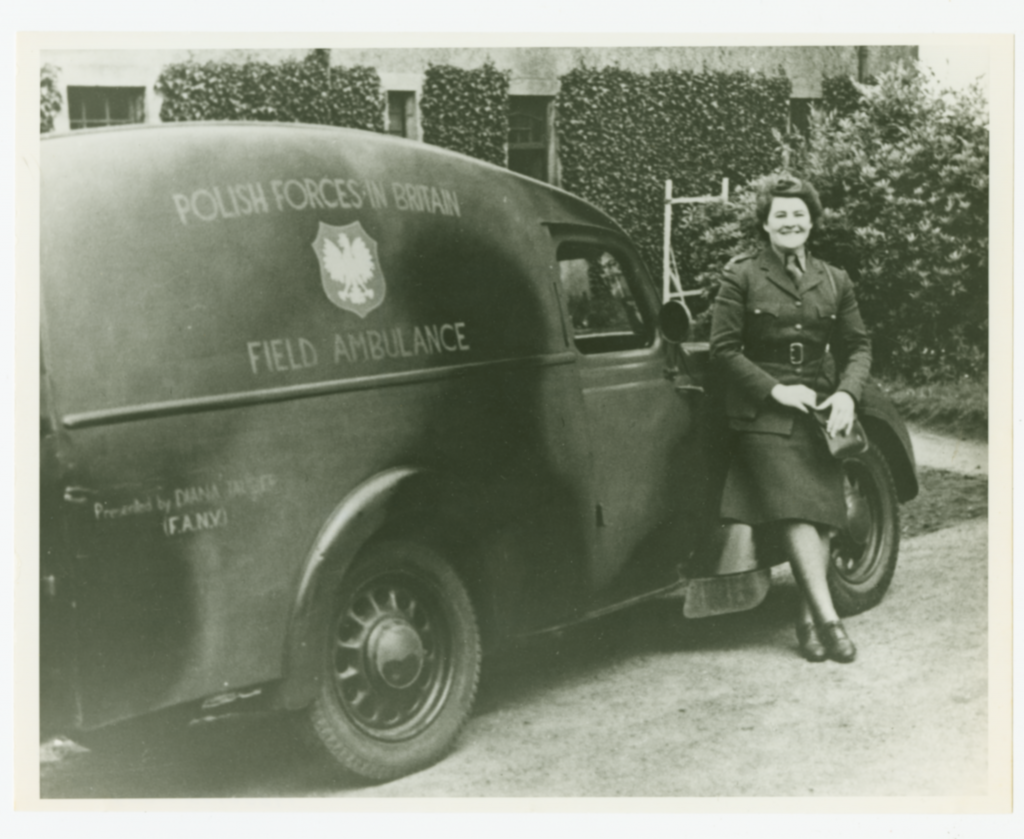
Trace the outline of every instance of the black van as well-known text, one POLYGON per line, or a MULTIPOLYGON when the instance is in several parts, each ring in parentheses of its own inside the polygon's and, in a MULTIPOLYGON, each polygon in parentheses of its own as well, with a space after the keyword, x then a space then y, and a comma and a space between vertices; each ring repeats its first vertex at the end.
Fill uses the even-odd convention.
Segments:
MULTIPOLYGON (((450 748, 472 705, 484 649, 666 593, 707 598, 716 581, 705 559, 715 539, 719 450, 705 344, 670 344, 657 328, 661 302, 641 259, 619 226, 598 209, 558 189, 437 148, 359 131, 269 124, 185 124, 76 133, 42 140, 41 652, 44 704, 66 710, 69 733, 85 733, 177 705, 208 713, 257 698, 263 707, 302 711, 310 729, 341 766, 368 779, 391 778, 435 761, 450 748)), ((880 599, 896 566, 898 504, 918 491, 906 428, 877 390, 868 390, 862 418, 874 445, 847 465, 851 526, 838 542, 832 577, 848 612, 880 599)))

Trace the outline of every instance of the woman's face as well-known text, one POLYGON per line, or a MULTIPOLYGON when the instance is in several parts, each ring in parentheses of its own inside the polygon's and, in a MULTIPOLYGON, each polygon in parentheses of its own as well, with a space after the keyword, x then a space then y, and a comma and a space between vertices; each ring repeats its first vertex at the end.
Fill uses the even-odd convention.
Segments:
POLYGON ((769 237, 771 244, 778 250, 784 252, 794 252, 805 245, 812 225, 810 213, 806 204, 801 198, 791 197, 773 197, 767 221, 763 226, 769 237))

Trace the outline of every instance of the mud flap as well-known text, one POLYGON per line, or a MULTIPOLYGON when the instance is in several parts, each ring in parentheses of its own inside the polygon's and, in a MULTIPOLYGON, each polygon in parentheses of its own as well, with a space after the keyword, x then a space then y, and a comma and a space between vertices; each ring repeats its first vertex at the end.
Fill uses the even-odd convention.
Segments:
POLYGON ((753 609, 761 603, 766 597, 771 585, 771 572, 768 567, 749 572, 691 579, 687 585, 683 607, 683 616, 688 619, 708 617, 753 609))

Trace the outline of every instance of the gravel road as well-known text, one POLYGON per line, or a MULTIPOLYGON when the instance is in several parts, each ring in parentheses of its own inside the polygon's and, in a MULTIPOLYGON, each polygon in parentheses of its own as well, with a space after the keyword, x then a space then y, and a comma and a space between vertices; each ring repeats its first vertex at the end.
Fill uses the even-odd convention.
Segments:
POLYGON ((955 438, 930 432, 919 427, 909 426, 916 459, 919 466, 944 469, 974 475, 988 475, 988 444, 981 441, 955 438))

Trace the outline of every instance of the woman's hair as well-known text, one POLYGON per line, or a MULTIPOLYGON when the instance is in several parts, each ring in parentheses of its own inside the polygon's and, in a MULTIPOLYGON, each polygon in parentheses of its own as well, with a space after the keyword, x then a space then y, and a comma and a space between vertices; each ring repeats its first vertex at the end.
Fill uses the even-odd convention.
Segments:
POLYGON ((758 235, 764 238, 768 236, 762 227, 767 223, 773 199, 777 197, 799 198, 805 203, 810 214, 812 227, 816 227, 822 214, 822 206, 817 191, 810 182, 787 173, 783 173, 768 177, 757 190, 756 199, 756 217, 758 235))

